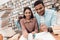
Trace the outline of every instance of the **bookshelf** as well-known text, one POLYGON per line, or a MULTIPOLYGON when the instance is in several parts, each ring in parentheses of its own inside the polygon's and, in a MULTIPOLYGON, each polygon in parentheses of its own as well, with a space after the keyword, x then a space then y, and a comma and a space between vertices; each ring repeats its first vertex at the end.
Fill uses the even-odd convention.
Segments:
MULTIPOLYGON (((11 25, 15 23, 12 23, 15 17, 16 19, 18 16, 18 14, 23 14, 23 9, 26 5, 27 6, 31 7, 32 11, 36 11, 34 10, 34 6, 33 6, 35 1, 37 0, 11 0, 11 1, 4 3, 6 4, 1 5, 1 8, 3 6, 7 6, 11 8, 12 8, 12 10, 9 15, 8 17, 9 17, 10 26, 11 25)), ((52 8, 53 0, 43 0, 45 7, 46 8, 52 8)), ((60 10, 60 6, 59 4, 59 8, 60 10)), ((60 3, 59 0, 58 2, 60 3)), ((54 2, 56 2, 55 0, 54 2)))

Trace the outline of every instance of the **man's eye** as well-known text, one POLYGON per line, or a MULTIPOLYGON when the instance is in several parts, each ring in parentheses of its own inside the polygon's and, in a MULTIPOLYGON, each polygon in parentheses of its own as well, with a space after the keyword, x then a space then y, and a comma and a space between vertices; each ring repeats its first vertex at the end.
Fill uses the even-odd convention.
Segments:
POLYGON ((39 8, 39 10, 41 9, 43 8, 39 8))
POLYGON ((38 10, 37 8, 36 10, 38 10))

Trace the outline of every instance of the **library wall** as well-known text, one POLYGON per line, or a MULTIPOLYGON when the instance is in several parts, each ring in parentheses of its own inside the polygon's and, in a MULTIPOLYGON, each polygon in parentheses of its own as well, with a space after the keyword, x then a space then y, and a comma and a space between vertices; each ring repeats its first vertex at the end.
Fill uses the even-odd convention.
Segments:
MULTIPOLYGON (((15 26, 14 23, 15 18, 19 19, 18 18, 18 14, 23 14, 23 8, 26 6, 28 6, 32 8, 32 11, 34 11, 34 6, 33 5, 36 0, 11 0, 11 1, 4 3, 6 4, 1 5, 1 7, 5 7, 4 6, 12 8, 12 10, 9 15, 8 17, 10 18, 7 18, 9 19, 3 18, 7 20, 6 21, 2 21, 4 22, 5 25, 5 23, 8 19, 8 24, 9 23, 8 25, 6 24, 5 26, 12 26, 10 27, 15 26)), ((57 3, 57 0, 43 0, 45 7, 48 8, 52 9, 52 4, 57 3)), ((60 0, 58 0, 58 9, 60 9, 60 0)), ((4 13, 4 15, 5 15, 5 14, 4 13)), ((7 16, 7 15, 6 14, 6 16, 7 16)), ((3 23, 2 23, 2 24, 3 24, 3 23)))

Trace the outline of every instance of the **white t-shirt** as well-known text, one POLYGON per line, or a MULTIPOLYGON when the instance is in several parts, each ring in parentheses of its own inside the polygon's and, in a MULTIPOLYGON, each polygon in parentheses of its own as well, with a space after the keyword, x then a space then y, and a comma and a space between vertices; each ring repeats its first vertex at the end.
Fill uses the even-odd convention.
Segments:
POLYGON ((40 23, 42 24, 46 23, 45 22, 44 16, 40 16, 40 23))

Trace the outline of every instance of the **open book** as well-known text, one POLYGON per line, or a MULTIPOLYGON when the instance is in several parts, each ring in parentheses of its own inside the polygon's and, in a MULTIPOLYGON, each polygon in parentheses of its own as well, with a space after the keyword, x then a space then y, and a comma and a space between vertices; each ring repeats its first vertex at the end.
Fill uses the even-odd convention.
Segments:
POLYGON ((35 36, 34 40, 54 40, 56 39, 52 36, 53 35, 48 32, 42 32, 40 33, 35 34, 35 36))

